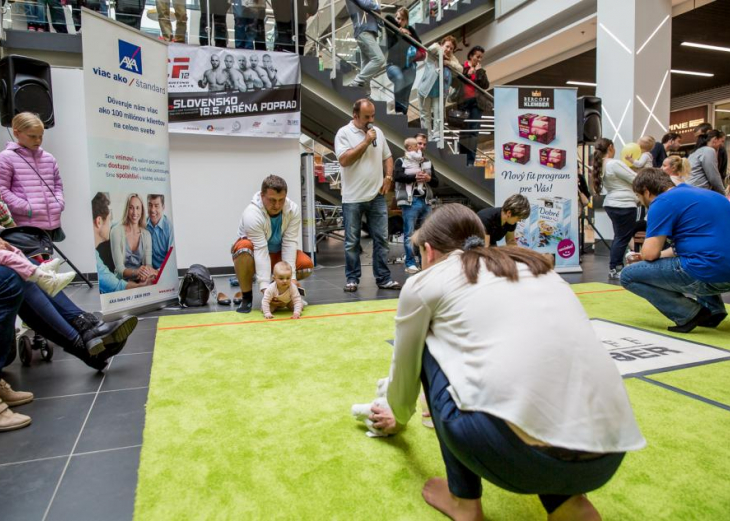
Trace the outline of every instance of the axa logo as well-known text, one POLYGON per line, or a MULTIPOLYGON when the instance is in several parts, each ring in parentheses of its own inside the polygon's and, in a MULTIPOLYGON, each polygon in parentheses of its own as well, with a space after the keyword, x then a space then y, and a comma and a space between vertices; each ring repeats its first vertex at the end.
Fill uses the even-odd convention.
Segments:
POLYGON ((120 69, 142 75, 142 52, 141 47, 130 43, 120 39, 118 40, 119 58, 119 65, 120 69))

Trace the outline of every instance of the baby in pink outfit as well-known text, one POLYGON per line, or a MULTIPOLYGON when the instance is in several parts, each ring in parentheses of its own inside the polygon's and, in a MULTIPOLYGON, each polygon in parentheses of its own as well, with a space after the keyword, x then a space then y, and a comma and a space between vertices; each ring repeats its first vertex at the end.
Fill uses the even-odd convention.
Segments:
POLYGON ((276 264, 273 270, 274 280, 265 291, 262 300, 262 310, 266 319, 273 319, 273 312, 279 309, 286 308, 293 310, 292 319, 299 319, 305 303, 302 299, 296 284, 292 282, 292 271, 291 267, 287 262, 281 261, 276 264))
POLYGON ((56 295, 74 279, 75 273, 71 272, 59 274, 56 271, 61 262, 59 258, 52 261, 37 266, 30 262, 20 250, 0 238, 0 265, 5 266, 15 271, 24 280, 36 283, 40 288, 52 297, 56 295))

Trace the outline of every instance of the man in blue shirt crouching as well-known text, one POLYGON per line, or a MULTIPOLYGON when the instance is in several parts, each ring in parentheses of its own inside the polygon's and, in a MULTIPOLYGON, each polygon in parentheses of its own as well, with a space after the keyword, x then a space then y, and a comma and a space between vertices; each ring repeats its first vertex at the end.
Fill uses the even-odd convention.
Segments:
POLYGON ((718 193, 684 184, 675 187, 670 177, 657 168, 642 169, 633 182, 633 189, 643 206, 648 207, 646 239, 637 260, 643 261, 626 267, 621 273, 621 285, 633 293, 646 299, 677 325, 668 328, 672 332, 688 333, 697 326, 715 328, 728 316, 721 294, 730 290, 730 201, 718 193), (667 240, 671 242, 671 247, 666 247, 667 240))

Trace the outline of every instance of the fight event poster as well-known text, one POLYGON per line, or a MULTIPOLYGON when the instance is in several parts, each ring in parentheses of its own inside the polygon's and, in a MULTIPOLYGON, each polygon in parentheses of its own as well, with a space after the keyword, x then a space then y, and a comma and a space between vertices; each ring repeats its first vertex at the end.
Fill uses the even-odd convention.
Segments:
POLYGON ((578 220, 580 212, 577 197, 577 90, 572 88, 534 87, 495 87, 495 206, 500 206, 512 194, 521 194, 530 201, 531 212, 528 218, 518 223, 515 235, 518 245, 555 256, 556 272, 580 272, 578 244, 578 220))
POLYGON ((183 44, 171 44, 168 48, 168 108, 170 132, 183 133, 272 137, 300 139, 300 90, 301 78, 299 58, 297 54, 249 50, 191 46, 183 44))
POLYGON ((85 110, 92 217, 88 227, 94 231, 96 260, 102 311, 107 316, 156 307, 177 297, 178 282, 171 196, 167 110, 166 45, 158 40, 94 12, 83 8, 82 19, 84 31, 83 54, 85 110))

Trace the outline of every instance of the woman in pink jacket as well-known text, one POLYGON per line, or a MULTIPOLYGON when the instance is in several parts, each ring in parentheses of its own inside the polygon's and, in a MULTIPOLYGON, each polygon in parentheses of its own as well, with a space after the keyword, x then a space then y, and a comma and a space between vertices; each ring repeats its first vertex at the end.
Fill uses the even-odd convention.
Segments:
POLYGON ((55 158, 41 148, 44 131, 43 123, 35 114, 24 112, 15 116, 12 121, 13 134, 18 141, 8 143, 5 150, 0 153, 0 196, 7 205, 17 226, 32 226, 51 232, 61 227, 61 214, 65 206, 63 194, 63 186, 55 158))

